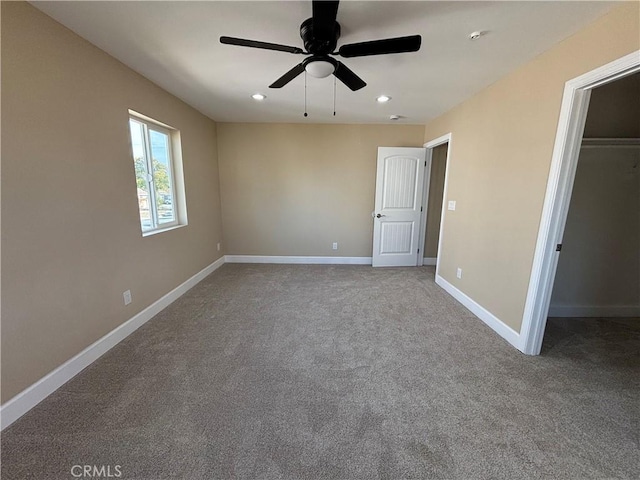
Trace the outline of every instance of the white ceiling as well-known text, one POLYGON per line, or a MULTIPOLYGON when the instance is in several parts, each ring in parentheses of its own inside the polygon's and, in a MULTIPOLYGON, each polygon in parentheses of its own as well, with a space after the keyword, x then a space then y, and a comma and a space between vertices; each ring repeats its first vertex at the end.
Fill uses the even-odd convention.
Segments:
POLYGON ((337 116, 333 117, 333 76, 322 80, 307 76, 307 101, 309 117, 304 119, 304 74, 281 89, 268 89, 269 85, 304 58, 298 55, 219 44, 218 38, 223 35, 302 47, 299 24, 311 15, 311 1, 248 2, 238 1, 121 2, 81 1, 77 2, 31 2, 39 9, 216 121, 239 122, 390 123, 390 114, 402 115, 401 123, 423 124, 445 112, 615 7, 617 3, 586 1, 519 2, 342 1, 337 15, 343 33, 338 45, 382 38, 422 34, 422 47, 420 52, 346 59, 342 61, 367 82, 368 86, 354 93, 337 82, 337 116), (393 97, 389 104, 379 104, 374 100, 380 93, 393 97), (488 32, 478 40, 470 41, 467 35, 476 30, 488 32), (250 96, 258 91, 269 97, 263 102, 253 101, 250 96))

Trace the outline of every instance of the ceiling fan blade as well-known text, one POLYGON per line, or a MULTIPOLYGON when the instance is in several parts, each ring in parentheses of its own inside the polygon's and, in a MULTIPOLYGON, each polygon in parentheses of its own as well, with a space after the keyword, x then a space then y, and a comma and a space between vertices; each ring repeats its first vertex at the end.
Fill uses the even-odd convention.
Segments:
POLYGON ((349 44, 341 46, 338 53, 341 56, 346 58, 397 53, 414 52, 419 50, 421 45, 421 35, 415 35, 411 36, 401 37, 349 44))
POLYGON ((334 31, 339 1, 327 0, 312 0, 312 7, 313 29, 315 36, 320 36, 331 35, 334 31))
POLYGON ((219 41, 224 44, 256 48, 279 51, 296 54, 301 54, 305 52, 302 49, 295 47, 278 44, 231 37, 221 36, 219 41))
POLYGON ((287 72, 282 76, 270 85, 269 88, 281 88, 287 84, 299 75, 305 70, 305 66, 301 63, 300 63, 287 72))
POLYGON ((356 91, 368 85, 358 76, 351 70, 342 63, 338 61, 336 68, 334 72, 335 77, 341 81, 349 88, 353 91, 356 91))

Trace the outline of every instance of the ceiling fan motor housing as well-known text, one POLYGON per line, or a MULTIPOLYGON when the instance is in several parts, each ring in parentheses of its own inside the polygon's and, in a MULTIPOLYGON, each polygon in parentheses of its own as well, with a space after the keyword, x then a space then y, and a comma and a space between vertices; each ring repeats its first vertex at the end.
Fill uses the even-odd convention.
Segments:
POLYGON ((338 40, 340 36, 341 30, 340 24, 336 21, 333 22, 333 28, 328 28, 314 29, 313 22, 313 18, 309 18, 302 23, 300 27, 300 35, 303 41, 306 51, 315 55, 327 55, 333 52, 336 48, 338 40))

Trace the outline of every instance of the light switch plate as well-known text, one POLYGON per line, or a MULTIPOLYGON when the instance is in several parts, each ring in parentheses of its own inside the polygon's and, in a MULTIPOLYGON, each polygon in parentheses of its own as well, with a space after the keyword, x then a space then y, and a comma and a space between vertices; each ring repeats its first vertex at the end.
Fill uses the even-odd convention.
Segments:
POLYGON ((456 209, 456 201, 454 200, 449 200, 448 203, 448 210, 455 211, 456 209))

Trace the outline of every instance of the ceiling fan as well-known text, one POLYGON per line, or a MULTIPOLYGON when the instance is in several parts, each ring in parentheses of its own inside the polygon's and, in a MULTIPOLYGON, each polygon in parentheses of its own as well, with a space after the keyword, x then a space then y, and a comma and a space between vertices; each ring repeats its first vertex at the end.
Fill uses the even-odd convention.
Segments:
POLYGON ((377 40, 343 45, 335 51, 341 31, 340 25, 336 20, 339 1, 312 0, 312 17, 304 21, 300 27, 300 35, 303 41, 305 50, 297 47, 224 36, 220 36, 220 42, 224 44, 272 50, 295 54, 310 55, 270 85, 269 88, 281 88, 305 71, 311 75, 320 78, 324 78, 332 74, 354 92, 367 85, 361 78, 341 62, 331 56, 336 55, 347 58, 419 51, 421 44, 421 36, 417 35, 377 40))

